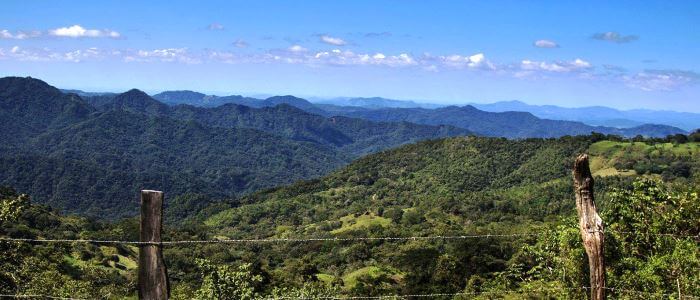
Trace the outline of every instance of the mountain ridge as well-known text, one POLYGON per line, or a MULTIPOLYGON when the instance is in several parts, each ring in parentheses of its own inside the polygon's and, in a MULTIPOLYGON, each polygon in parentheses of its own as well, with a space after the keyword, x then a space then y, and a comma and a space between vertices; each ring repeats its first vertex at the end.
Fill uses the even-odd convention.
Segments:
POLYGON ((229 103, 212 109, 183 105, 169 106, 136 89, 112 96, 89 96, 87 101, 74 93, 64 93, 40 80, 29 78, 0 78, 0 112, 2 127, 0 134, 7 138, 0 146, 0 184, 15 186, 20 191, 34 194, 38 203, 49 203, 68 212, 113 219, 133 215, 136 208, 135 193, 138 189, 158 187, 172 192, 174 196, 186 193, 203 193, 213 197, 233 197, 260 189, 321 176, 359 156, 414 141, 449 136, 469 134, 467 130, 444 126, 433 126, 399 123, 386 123, 343 117, 329 118, 312 114, 284 103, 290 98, 271 99, 282 104, 269 107, 255 108, 229 103))

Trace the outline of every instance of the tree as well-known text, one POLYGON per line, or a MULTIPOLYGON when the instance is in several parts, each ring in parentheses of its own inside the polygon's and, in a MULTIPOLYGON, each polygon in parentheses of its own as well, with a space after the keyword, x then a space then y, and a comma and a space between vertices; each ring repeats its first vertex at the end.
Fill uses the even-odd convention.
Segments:
POLYGON ((255 286, 262 281, 262 276, 253 274, 251 270, 251 264, 243 264, 236 268, 229 265, 216 265, 205 259, 198 259, 197 264, 200 270, 203 279, 201 287, 196 293, 196 299, 232 299, 249 300, 256 299, 258 296, 255 286))
POLYGON ((13 189, 5 187, 0 187, 0 226, 5 222, 10 222, 16 220, 20 216, 22 212, 29 204, 29 197, 25 194, 17 195, 16 191, 13 189))

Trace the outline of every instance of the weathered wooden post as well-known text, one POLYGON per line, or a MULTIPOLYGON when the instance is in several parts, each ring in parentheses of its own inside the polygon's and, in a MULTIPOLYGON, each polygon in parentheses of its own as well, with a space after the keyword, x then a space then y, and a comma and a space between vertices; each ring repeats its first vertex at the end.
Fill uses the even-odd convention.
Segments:
POLYGON ((602 300, 606 298, 605 286, 604 239, 604 227, 603 222, 598 214, 594 200, 594 182, 590 170, 588 156, 585 154, 581 154, 577 158, 574 164, 573 171, 574 187, 580 230, 585 250, 588 256, 590 273, 591 300, 602 300))
POLYGON ((166 268, 162 253, 161 235, 162 231, 163 195, 162 191, 142 190, 141 197, 140 242, 144 242, 148 244, 139 244, 139 260, 138 289, 139 299, 156 300, 168 299, 170 291, 166 268))

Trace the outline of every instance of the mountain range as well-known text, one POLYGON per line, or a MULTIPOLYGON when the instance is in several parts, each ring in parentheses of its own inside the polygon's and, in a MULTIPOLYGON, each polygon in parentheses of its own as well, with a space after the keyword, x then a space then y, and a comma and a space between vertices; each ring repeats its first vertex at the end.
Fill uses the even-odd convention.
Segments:
POLYGON ((631 110, 619 110, 602 106, 594 106, 574 108, 561 107, 552 105, 530 105, 520 101, 503 101, 490 104, 471 104, 477 108, 485 111, 494 112, 519 111, 532 113, 536 117, 557 120, 568 120, 577 121, 593 125, 618 127, 622 128, 638 126, 647 123, 663 124, 678 127, 688 131, 700 128, 700 114, 696 113, 656 110, 637 109, 631 110))
POLYGON ((674 134, 687 133, 686 130, 667 125, 640 122, 629 128, 621 128, 610 126, 593 126, 580 121, 568 121, 563 118, 540 118, 529 112, 505 110, 501 112, 492 112, 479 109, 473 105, 437 107, 410 101, 395 100, 382 98, 340 98, 313 103, 301 98, 290 96, 280 96, 263 99, 244 98, 240 96, 231 96, 223 97, 209 96, 199 93, 196 99, 191 98, 194 92, 188 91, 161 93, 153 96, 173 103, 188 103, 199 106, 208 106, 203 103, 214 97, 234 103, 255 107, 268 107, 283 103, 291 105, 313 114, 330 117, 338 115, 381 122, 408 122, 427 125, 449 125, 469 130, 480 135, 513 138, 544 137, 557 137, 567 135, 580 135, 595 132, 631 137, 638 135, 654 137, 663 137, 674 134))
MULTIPOLYGON (((628 128, 650 123, 667 125, 681 128, 688 131, 700 128, 700 113, 681 112, 664 110, 651 110, 643 109, 621 110, 603 106, 593 106, 573 108, 550 105, 532 105, 516 100, 491 103, 468 103, 472 106, 484 111, 493 112, 508 112, 512 111, 523 112, 528 112, 539 118, 557 120, 575 121, 582 122, 588 125, 628 128)), ((397 100, 378 97, 366 98, 358 98, 343 97, 339 98, 309 98, 316 104, 322 106, 344 106, 370 109, 393 108, 438 108, 450 106, 446 105, 425 103, 409 100, 397 100)))
POLYGON ((0 146, 0 183, 34 195, 39 203, 49 203, 68 212, 111 218, 132 215, 136 210, 135 190, 156 186, 176 196, 188 193, 203 194, 213 198, 235 196, 304 179, 319 177, 361 156, 409 143, 452 136, 478 135, 517 138, 586 135, 593 131, 628 136, 640 135, 661 137, 685 131, 664 125, 644 125, 627 129, 591 126, 578 122, 542 119, 525 112, 486 112, 471 106, 433 108, 372 108, 314 104, 304 99, 288 95, 258 99, 239 96, 211 97, 195 92, 166 92, 155 95, 169 104, 160 101, 137 89, 121 93, 88 93, 73 90, 62 91, 34 78, 0 77, 0 137, 4 141, 0 146))
MULTIPOLYGON (((31 193, 39 203, 48 203, 67 212, 110 218, 132 215, 136 210, 136 191, 142 188, 155 187, 168 191, 173 196, 188 193, 198 193, 216 197, 232 196, 299 180, 321 176, 361 155, 425 139, 472 134, 468 130, 447 126, 431 126, 406 123, 384 123, 344 117, 328 118, 311 114, 290 105, 282 104, 271 107, 255 108, 234 104, 205 108, 186 105, 169 106, 136 89, 113 95, 87 95, 85 99, 75 93, 66 93, 39 80, 31 78, 8 77, 0 79, 0 134, 3 139, 0 149, 0 185, 12 186, 23 192, 31 193)), ((271 99, 269 103, 284 102, 285 97, 271 99)))

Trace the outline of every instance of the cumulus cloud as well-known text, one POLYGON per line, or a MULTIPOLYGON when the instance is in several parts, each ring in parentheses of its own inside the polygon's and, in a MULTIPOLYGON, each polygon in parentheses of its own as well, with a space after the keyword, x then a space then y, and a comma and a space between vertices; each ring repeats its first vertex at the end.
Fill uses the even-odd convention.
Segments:
POLYGON ((232 43, 235 47, 240 48, 245 48, 249 46, 249 44, 245 41, 241 39, 238 39, 232 43))
POLYGON ((225 28, 222 24, 216 22, 209 24, 206 28, 206 29, 214 31, 220 31, 225 29, 225 28))
POLYGON ((288 47, 287 51, 288 50, 291 52, 298 53, 303 52, 307 52, 305 51, 309 50, 299 45, 293 45, 289 47, 288 47))
POLYGON ((598 40, 611 42, 618 43, 627 43, 638 40, 640 38, 636 35, 623 35, 617 32, 605 32, 603 33, 596 33, 592 35, 592 38, 598 40))
POLYGON ((326 35, 320 35, 320 41, 327 44, 337 46, 343 46, 347 44, 348 43, 344 40, 340 38, 326 35))
POLYGON ((542 39, 543 40, 538 40, 533 43, 534 46, 540 48, 557 48, 560 46, 555 42, 550 40, 546 40, 542 39))
POLYGON ((372 66, 396 68, 412 68, 417 71, 436 72, 447 69, 484 72, 520 78, 543 79, 552 76, 565 76, 572 75, 585 80, 605 79, 645 91, 668 91, 677 89, 687 85, 700 83, 700 74, 694 71, 665 69, 649 69, 638 72, 631 72, 619 66, 607 64, 596 66, 581 58, 555 61, 523 60, 517 63, 498 63, 490 61, 484 53, 464 54, 434 55, 429 54, 415 55, 405 52, 392 53, 380 52, 357 52, 335 48, 328 50, 311 50, 296 44, 284 49, 278 49, 254 53, 243 53, 208 49, 192 52, 185 48, 139 49, 102 49, 94 47, 65 51, 58 51, 47 48, 26 48, 19 46, 0 48, 0 59, 12 59, 20 61, 59 62, 79 62, 111 59, 137 63, 146 63, 157 62, 195 64, 204 62, 233 64, 246 63, 266 64, 271 63, 281 63, 314 66, 372 66))
POLYGON ((460 69, 463 68, 477 69, 492 70, 496 70, 497 66, 488 60, 483 53, 478 53, 470 55, 453 54, 449 55, 434 56, 426 53, 420 59, 423 64, 429 66, 429 70, 436 71, 441 67, 460 69))
POLYGON ((688 84, 694 84, 700 82, 700 74, 692 71, 679 70, 650 69, 631 75, 624 75, 622 78, 626 85, 633 88, 637 88, 646 91, 668 91, 673 90, 688 84))
POLYGON ((238 39, 232 43, 233 46, 237 48, 249 48, 247 47, 251 45, 247 42, 241 39, 238 39))
POLYGON ((187 48, 163 48, 165 49, 139 50, 134 52, 128 51, 124 54, 123 58, 125 62, 179 62, 189 64, 196 64, 201 62, 201 59, 196 55, 190 53, 187 48))
POLYGON ((562 73, 577 72, 586 70, 592 68, 592 65, 588 62, 579 58, 577 58, 571 61, 564 61, 548 62, 542 61, 522 60, 520 66, 521 69, 527 71, 540 71, 562 73))
POLYGON ((38 37, 42 35, 40 31, 17 31, 14 33, 8 30, 4 29, 0 31, 0 39, 15 39, 20 40, 38 37))
POLYGON ((121 34, 115 31, 107 29, 87 29, 79 25, 72 25, 74 26, 56 28, 48 31, 49 35, 57 37, 80 38, 102 38, 106 37, 111 38, 120 38, 121 34))
POLYGON ((80 62, 86 60, 95 60, 102 59, 110 55, 108 53, 97 48, 93 47, 85 49, 81 49, 68 51, 56 51, 46 48, 27 48, 27 49, 17 46, 13 46, 6 54, 2 48, 0 51, 5 57, 21 61, 46 62, 56 61, 63 62, 80 62))

